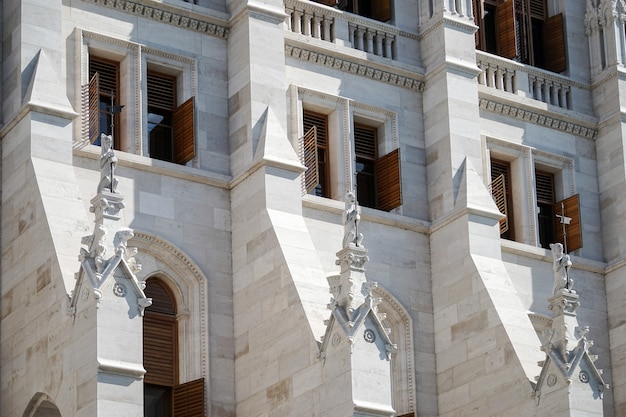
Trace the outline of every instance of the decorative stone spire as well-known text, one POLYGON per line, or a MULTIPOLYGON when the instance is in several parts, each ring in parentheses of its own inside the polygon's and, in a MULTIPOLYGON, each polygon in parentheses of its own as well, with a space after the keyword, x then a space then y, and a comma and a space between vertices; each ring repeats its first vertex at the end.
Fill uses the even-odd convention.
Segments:
POLYGON ((569 256, 564 251, 563 246, 559 243, 549 245, 552 249, 554 278, 553 294, 549 299, 549 308, 553 315, 550 326, 542 333, 542 349, 546 354, 546 359, 538 364, 543 368, 538 378, 534 393, 538 405, 542 396, 553 395, 564 387, 561 395, 567 395, 569 399, 568 403, 560 402, 568 405, 570 411, 583 411, 592 415, 594 409, 602 410, 602 401, 593 401, 602 398, 603 391, 609 387, 602 378, 602 370, 598 369, 594 363, 597 359, 597 355, 591 355, 589 350, 593 344, 592 340, 587 339, 588 326, 579 326, 576 311, 580 305, 579 296, 573 289, 573 281, 569 275, 569 271, 572 264, 569 256), (584 409, 578 409, 579 405, 584 403, 584 409), (581 395, 588 395, 587 400, 581 395))
POLYGON ((103 296, 102 289, 117 269, 121 268, 127 280, 127 285, 117 281, 113 290, 114 294, 121 297, 126 295, 126 285, 130 286, 136 299, 140 316, 145 308, 151 305, 151 300, 144 295, 145 282, 139 281, 134 274, 141 270, 141 266, 134 257, 138 249, 127 246, 127 242, 134 236, 133 230, 119 225, 120 213, 124 207, 123 196, 116 191, 118 181, 115 177, 115 170, 117 163, 117 159, 112 148, 112 137, 101 134, 101 154, 100 158, 101 178, 97 188, 97 194, 92 198, 90 210, 95 216, 93 234, 83 237, 81 242, 87 248, 81 248, 79 258, 82 269, 77 275, 76 284, 71 296, 68 314, 75 314, 79 291, 91 291, 84 286, 89 284, 97 301, 103 296), (108 237, 110 231, 115 232, 112 239, 108 237))
POLYGON ((320 351, 320 356, 326 369, 324 375, 336 385, 341 385, 341 390, 331 397, 323 399, 329 409, 343 410, 337 414, 346 415, 390 416, 395 415, 391 402, 391 355, 397 351, 397 347, 390 338, 390 330, 383 323, 385 316, 377 311, 377 306, 382 300, 373 295, 373 291, 379 284, 366 278, 364 265, 368 261, 367 250, 362 244, 363 235, 358 230, 360 218, 359 208, 353 193, 347 193, 346 198, 346 206, 342 217, 344 229, 343 248, 338 252, 336 264, 340 266, 340 274, 328 277, 332 297, 328 307, 331 311, 331 318, 325 322, 326 330, 320 351))

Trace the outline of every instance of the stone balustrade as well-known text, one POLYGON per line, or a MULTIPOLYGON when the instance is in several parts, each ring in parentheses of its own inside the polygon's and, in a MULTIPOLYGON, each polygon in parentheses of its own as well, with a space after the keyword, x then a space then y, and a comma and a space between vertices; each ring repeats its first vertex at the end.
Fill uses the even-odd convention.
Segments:
POLYGON ((397 37, 400 32, 392 26, 362 18, 356 15, 319 4, 314 2, 294 0, 285 0, 286 16, 285 21, 288 31, 334 43, 341 44, 382 57, 395 60, 397 37))
POLYGON ((477 65, 481 71, 478 76, 478 83, 494 89, 532 98, 539 101, 566 109, 574 109, 572 97, 575 89, 580 90, 579 94, 586 90, 585 86, 580 85, 566 77, 534 67, 482 52, 477 50, 477 65))

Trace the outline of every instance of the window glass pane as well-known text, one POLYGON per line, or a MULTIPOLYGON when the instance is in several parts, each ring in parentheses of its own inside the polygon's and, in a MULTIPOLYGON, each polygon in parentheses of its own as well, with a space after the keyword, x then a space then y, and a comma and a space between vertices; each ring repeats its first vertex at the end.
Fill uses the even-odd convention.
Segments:
POLYGON ((144 384, 144 417, 171 417, 171 388, 148 384, 144 384))

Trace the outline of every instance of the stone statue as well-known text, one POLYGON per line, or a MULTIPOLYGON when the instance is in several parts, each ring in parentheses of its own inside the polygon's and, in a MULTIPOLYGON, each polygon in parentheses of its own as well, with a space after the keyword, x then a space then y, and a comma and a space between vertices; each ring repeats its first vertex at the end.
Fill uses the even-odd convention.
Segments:
POLYGON ((354 192, 347 192, 345 200, 345 209, 343 213, 342 219, 344 227, 344 235, 342 247, 347 249, 351 243, 356 245, 357 247, 361 245, 363 235, 358 232, 358 224, 360 221, 360 210, 356 202, 356 198, 354 192))
POLYGON ((108 189, 112 193, 116 193, 117 180, 114 176, 114 172, 118 161, 114 154, 113 145, 113 138, 109 135, 101 134, 101 155, 100 159, 101 179, 98 185, 97 192, 99 195, 104 189, 108 189))
POLYGON ((569 270, 572 265, 569 254, 564 253, 564 249, 562 243, 557 243, 553 244, 549 244, 553 255, 553 264, 554 278, 553 295, 557 295, 563 288, 569 292, 573 292, 573 281, 569 276, 569 270))

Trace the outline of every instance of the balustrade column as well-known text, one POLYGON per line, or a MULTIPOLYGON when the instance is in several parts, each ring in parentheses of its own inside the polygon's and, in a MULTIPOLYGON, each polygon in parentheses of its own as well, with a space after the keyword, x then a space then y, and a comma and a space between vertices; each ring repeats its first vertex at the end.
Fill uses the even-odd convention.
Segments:
POLYGON ((542 92, 542 101, 544 101, 546 103, 550 103, 550 91, 552 83, 553 82, 546 81, 545 83, 544 81, 542 92))
POLYGON ((286 10, 287 14, 285 17, 285 23, 287 27, 288 30, 290 31, 294 30, 292 28, 293 10, 290 10, 288 9, 286 10))
POLYGON ((355 32, 355 39, 356 43, 355 48, 359 50, 364 50, 364 46, 363 41, 364 33, 363 29, 359 28, 357 28, 355 32))
POLYGON ((496 79, 495 80, 496 83, 495 84, 496 89, 500 90, 504 90, 503 81, 502 69, 498 67, 496 67, 495 74, 496 79))
POLYGON ((302 14, 299 10, 294 10, 293 14, 293 18, 292 27, 293 27, 292 31, 296 33, 302 33, 302 24, 301 20, 302 18, 302 14))
POLYGON ((562 89, 562 85, 555 83, 553 83, 553 85, 551 89, 551 100, 552 104, 559 106, 559 98, 558 94, 560 89, 562 89))
POLYGON ((487 86, 492 87, 492 88, 495 87, 495 69, 489 64, 487 64, 487 76, 486 83, 487 81, 487 86))
POLYGON ((320 19, 317 15, 313 15, 312 22, 312 36, 317 39, 321 38, 320 37, 320 19))
POLYGON ((386 58, 393 59, 393 51, 392 47, 393 43, 393 38, 388 36, 384 38, 384 42, 385 50, 384 55, 386 58))
POLYGON ((374 53, 374 32, 367 30, 365 34, 366 38, 366 51, 370 53, 374 53))
POLYGON ((384 56, 383 43, 383 38, 385 37, 384 33, 378 32, 376 33, 375 54, 380 56, 384 56))
POLYGON ((327 41, 332 42, 333 40, 331 34, 331 21, 326 18, 323 18, 322 23, 323 35, 323 39, 327 41))
POLYGON ((479 61, 478 66, 481 71, 478 76, 478 83, 481 85, 485 85, 486 83, 486 73, 485 66, 481 61, 480 63, 479 61))
POLYGON ((505 69, 504 76, 504 85, 505 91, 512 93, 514 93, 513 82, 512 77, 513 79, 513 73, 510 69, 505 69))
POLYGON ((349 24, 348 27, 348 34, 349 38, 348 40, 350 44, 354 48, 356 48, 355 34, 356 28, 352 25, 349 24))
POLYGON ((559 103, 560 107, 567 108, 568 108, 567 97, 567 90, 563 85, 559 91, 559 103))
POLYGON ((303 17, 303 34, 307 36, 311 36, 311 16, 306 12, 304 12, 303 17))

